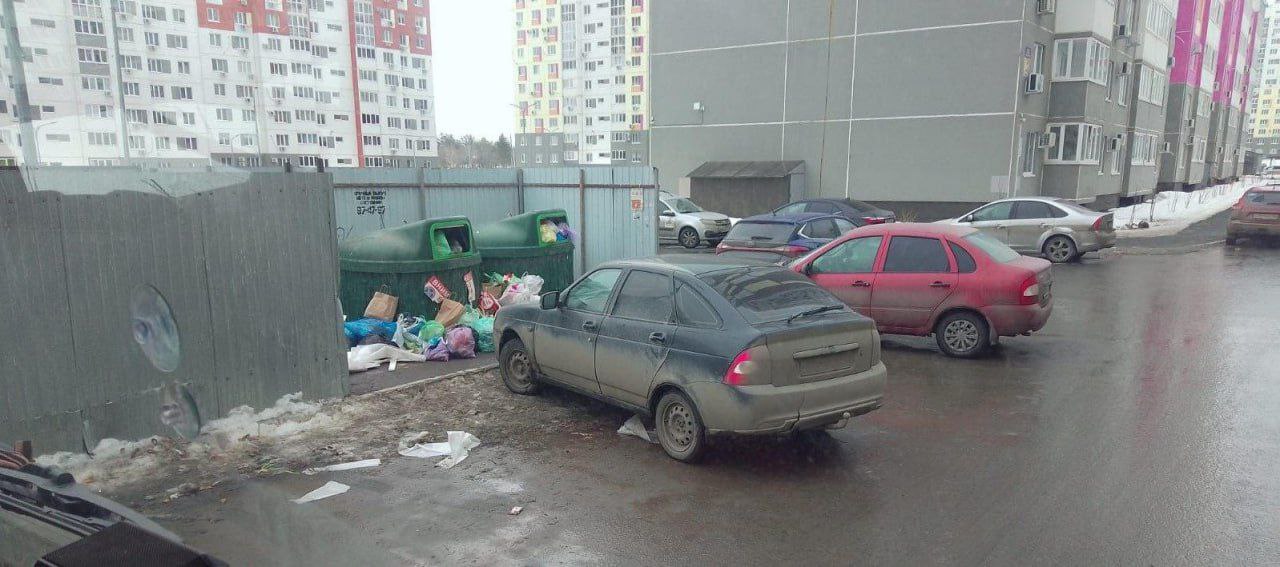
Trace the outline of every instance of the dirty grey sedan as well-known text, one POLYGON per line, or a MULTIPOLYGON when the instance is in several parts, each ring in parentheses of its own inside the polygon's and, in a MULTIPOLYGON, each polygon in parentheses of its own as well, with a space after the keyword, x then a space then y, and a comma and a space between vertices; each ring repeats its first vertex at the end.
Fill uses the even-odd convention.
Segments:
POLYGON ((975 227, 982 232, 999 240, 1020 253, 1030 255, 1039 254, 1056 264, 1075 260, 1086 253, 1113 247, 1116 241, 1112 214, 1093 211, 1068 201, 1043 197, 1021 197, 992 202, 956 219, 951 219, 941 222, 975 227))
POLYGON ((850 310, 839 300, 803 276, 777 266, 749 265, 721 258, 689 255, 605 263, 580 279, 564 292, 543 294, 541 302, 503 307, 496 317, 500 372, 506 387, 518 394, 535 394, 543 383, 565 387, 653 418, 661 447, 674 459, 692 463, 705 452, 709 437, 719 434, 764 434, 844 427, 850 418, 880 408, 887 372, 881 360, 879 336, 872 321, 850 310))

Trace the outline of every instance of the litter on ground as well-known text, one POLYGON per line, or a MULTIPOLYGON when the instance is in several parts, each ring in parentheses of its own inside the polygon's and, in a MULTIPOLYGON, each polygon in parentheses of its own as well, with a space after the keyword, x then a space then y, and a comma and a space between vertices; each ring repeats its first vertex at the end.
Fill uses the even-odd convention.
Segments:
POLYGON ((647 429, 639 415, 633 415, 618 429, 617 433, 624 436, 628 435, 640 438, 650 443, 656 443, 652 433, 647 429))
POLYGON ((321 472, 329 472, 342 471, 363 468, 376 467, 381 465, 381 459, 376 458, 357 461, 342 463, 319 467, 303 469, 302 473, 306 475, 312 475, 321 472))
POLYGON ((333 481, 328 481, 327 483, 316 489, 293 501, 299 504, 318 500, 345 493, 350 489, 350 486, 333 481))
MULTIPOLYGON (((480 445, 480 440, 470 433, 459 431, 448 431, 446 442, 426 443, 418 443, 408 447, 403 439, 398 453, 402 456, 420 458, 430 458, 440 456, 447 457, 436 463, 437 467, 450 468, 467 458, 469 451, 480 445)), ((415 441, 424 437, 426 432, 409 435, 406 439, 413 438, 415 441)))

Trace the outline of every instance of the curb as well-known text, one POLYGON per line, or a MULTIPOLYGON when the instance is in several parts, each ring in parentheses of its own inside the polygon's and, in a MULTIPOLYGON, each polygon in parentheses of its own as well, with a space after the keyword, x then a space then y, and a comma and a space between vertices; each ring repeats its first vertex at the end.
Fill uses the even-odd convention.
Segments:
POLYGON ((1127 247, 1123 248, 1117 247, 1115 250, 1118 255, 1172 255, 1189 253, 1220 246, 1224 244, 1225 240, 1220 239, 1215 241, 1166 248, 1148 247, 1127 247))
POLYGON ((494 370, 498 367, 497 363, 491 363, 480 366, 466 369, 442 375, 417 380, 403 384, 354 396, 355 399, 361 399, 411 388, 474 374, 478 374, 494 370))

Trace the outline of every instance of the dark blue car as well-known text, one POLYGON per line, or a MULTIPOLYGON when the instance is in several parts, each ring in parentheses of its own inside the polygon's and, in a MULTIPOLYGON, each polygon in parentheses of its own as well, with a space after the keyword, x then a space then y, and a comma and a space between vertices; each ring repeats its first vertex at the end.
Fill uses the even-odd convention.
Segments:
POLYGON ((775 214, 771 213, 744 218, 735 224, 717 247, 717 254, 727 254, 748 259, 776 262, 800 256, 821 246, 858 226, 853 221, 834 214, 815 213, 775 214))

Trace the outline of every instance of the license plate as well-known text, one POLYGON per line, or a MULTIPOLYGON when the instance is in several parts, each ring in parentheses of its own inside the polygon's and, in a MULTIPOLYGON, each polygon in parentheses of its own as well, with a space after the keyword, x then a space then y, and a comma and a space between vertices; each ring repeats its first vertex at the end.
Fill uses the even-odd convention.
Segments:
POLYGON ((1276 220, 1280 219, 1280 214, 1266 213, 1259 213, 1252 215, 1254 219, 1263 220, 1276 220))

